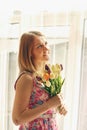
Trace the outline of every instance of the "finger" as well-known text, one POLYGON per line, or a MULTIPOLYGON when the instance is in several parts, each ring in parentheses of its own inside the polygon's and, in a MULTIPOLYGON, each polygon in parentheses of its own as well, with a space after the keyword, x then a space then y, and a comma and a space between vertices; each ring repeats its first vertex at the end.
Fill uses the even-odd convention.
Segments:
POLYGON ((65 108, 63 107, 62 106, 59 110, 59 113, 65 115, 66 115, 67 112, 65 108))

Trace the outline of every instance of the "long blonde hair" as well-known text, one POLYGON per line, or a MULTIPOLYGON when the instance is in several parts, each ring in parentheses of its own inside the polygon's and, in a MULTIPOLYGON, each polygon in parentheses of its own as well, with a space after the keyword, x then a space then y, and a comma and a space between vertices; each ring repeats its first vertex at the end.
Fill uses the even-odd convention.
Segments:
POLYGON ((30 31, 30 32, 22 34, 21 38, 20 39, 20 44, 19 49, 18 60, 19 68, 20 72, 24 71, 28 71, 35 72, 36 70, 36 68, 33 63, 31 56, 32 49, 33 47, 33 43, 35 39, 36 36, 44 36, 41 32, 37 31, 30 31))

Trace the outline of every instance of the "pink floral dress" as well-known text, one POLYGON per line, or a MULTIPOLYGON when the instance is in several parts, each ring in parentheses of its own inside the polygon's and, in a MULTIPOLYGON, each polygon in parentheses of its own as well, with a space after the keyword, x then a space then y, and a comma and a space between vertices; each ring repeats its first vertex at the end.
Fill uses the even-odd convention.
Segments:
MULTIPOLYGON (((54 109, 51 109, 49 110, 43 114, 39 117, 30 122, 28 122, 24 124, 20 125, 19 130, 58 130, 56 118, 56 113, 54 109)), ((31 109, 38 107, 38 105, 40 105, 47 101, 49 99, 49 95, 44 89, 42 84, 40 82, 39 84, 36 78, 34 78, 33 81, 33 88, 32 93, 30 98, 29 107, 31 109)))

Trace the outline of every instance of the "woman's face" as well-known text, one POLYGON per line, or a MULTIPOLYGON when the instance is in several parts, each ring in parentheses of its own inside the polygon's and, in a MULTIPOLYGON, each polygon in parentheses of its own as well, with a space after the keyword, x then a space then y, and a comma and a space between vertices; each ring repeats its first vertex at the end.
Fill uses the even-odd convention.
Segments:
POLYGON ((36 36, 35 38, 33 47, 32 52, 32 60, 37 64, 38 64, 44 61, 48 61, 49 59, 49 50, 47 42, 45 38, 46 37, 40 36, 36 36))

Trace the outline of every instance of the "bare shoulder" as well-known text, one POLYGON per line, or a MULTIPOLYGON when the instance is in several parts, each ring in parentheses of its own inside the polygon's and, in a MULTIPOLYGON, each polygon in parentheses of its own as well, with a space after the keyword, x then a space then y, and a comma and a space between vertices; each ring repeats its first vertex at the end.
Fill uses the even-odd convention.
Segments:
POLYGON ((16 89, 26 89, 27 87, 27 89, 32 87, 33 83, 33 78, 30 74, 26 73, 25 73, 21 75, 18 79, 16 83, 16 89))

